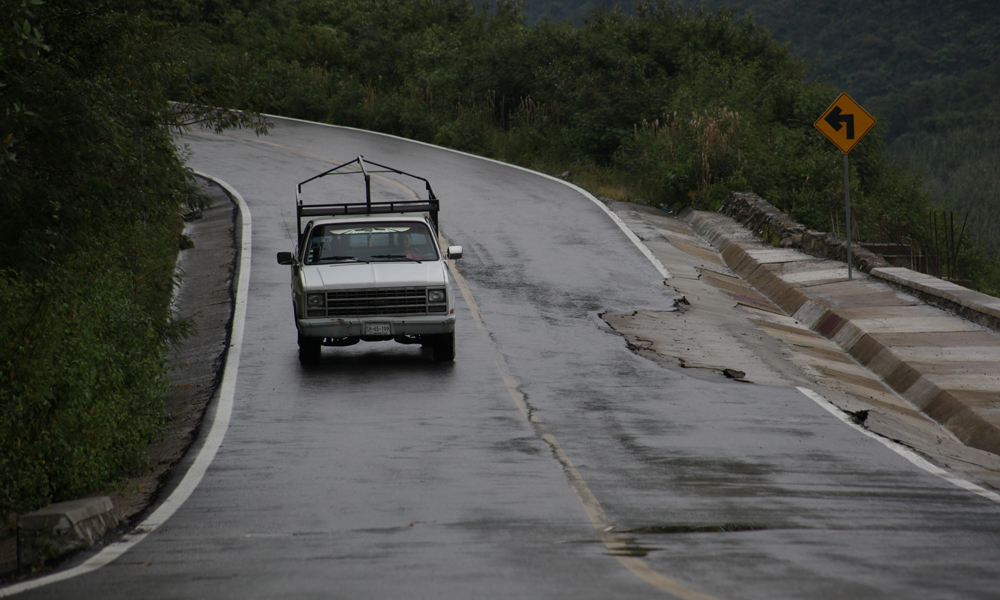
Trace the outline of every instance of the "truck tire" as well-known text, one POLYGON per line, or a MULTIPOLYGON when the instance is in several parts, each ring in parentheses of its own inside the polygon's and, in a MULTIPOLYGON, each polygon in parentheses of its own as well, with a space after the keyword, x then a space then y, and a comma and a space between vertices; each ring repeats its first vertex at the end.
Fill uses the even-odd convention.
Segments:
POLYGON ((302 336, 300 332, 298 336, 299 356, 300 363, 304 365, 314 365, 320 362, 322 338, 302 336))
POLYGON ((451 333, 436 336, 432 345, 433 357, 434 361, 439 362, 450 362, 455 360, 456 352, 455 334, 453 330, 451 333))

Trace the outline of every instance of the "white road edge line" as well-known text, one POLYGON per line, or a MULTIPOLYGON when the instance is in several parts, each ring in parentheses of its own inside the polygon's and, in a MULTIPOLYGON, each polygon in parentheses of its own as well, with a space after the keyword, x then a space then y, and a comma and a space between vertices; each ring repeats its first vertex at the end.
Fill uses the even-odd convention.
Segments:
POLYGON ((78 566, 35 579, 0 588, 0 598, 7 597, 91 572, 109 564, 122 555, 167 521, 185 502, 202 480, 222 443, 230 422, 243 338, 250 276, 251 256, 251 215, 249 209, 241 195, 225 182, 201 172, 193 171, 198 175, 206 178, 220 185, 234 198, 241 213, 242 223, 240 257, 231 334, 218 400, 212 426, 196 458, 176 488, 148 517, 131 532, 123 536, 121 540, 108 546, 78 566))
POLYGON ((569 187, 584 196, 605 212, 661 274, 664 279, 669 279, 673 277, 667 269, 652 252, 624 222, 606 205, 588 191, 568 181, 537 171, 516 165, 420 141, 384 133, 343 126, 321 123, 300 119, 267 114, 266 117, 271 118, 359 132, 381 136, 404 141, 423 146, 437 149, 519 170, 554 181, 569 187))
POLYGON ((986 489, 976 484, 957 476, 950 472, 931 463, 909 448, 903 445, 876 434, 853 422, 846 413, 817 392, 805 387, 796 387, 799 391, 849 426, 869 437, 876 440, 891 450, 910 461, 914 465, 960 488, 1000 504, 1000 494, 986 489))

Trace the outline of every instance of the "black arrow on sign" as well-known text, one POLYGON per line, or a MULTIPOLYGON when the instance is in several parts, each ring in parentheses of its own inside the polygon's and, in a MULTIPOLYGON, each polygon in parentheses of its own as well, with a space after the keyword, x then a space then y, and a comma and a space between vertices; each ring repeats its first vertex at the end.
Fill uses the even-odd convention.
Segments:
POLYGON ((837 106, 823 119, 835 130, 839 132, 842 126, 842 122, 847 124, 847 139, 852 141, 855 137, 854 132, 854 114, 842 114, 841 107, 837 106))

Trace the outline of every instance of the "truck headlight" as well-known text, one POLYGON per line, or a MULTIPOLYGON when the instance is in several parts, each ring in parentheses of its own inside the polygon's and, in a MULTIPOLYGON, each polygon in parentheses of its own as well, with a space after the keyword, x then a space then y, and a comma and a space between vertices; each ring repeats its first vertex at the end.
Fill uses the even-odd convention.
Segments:
POLYGON ((428 303, 444 303, 446 300, 446 294, 445 290, 428 290, 428 303))
POLYGON ((308 307, 313 308, 325 308, 325 293, 310 293, 306 295, 306 302, 308 307))

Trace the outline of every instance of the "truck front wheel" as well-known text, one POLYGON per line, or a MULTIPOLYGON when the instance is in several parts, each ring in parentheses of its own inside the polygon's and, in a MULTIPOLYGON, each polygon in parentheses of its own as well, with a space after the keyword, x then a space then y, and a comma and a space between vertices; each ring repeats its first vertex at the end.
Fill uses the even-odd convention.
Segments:
POLYGON ((433 358, 435 362, 450 362, 455 360, 456 352, 455 334, 453 330, 451 333, 436 336, 432 344, 433 358))
POLYGON ((298 335, 299 357, 300 363, 304 365, 314 365, 320 362, 322 338, 303 336, 300 332, 298 335))

